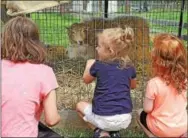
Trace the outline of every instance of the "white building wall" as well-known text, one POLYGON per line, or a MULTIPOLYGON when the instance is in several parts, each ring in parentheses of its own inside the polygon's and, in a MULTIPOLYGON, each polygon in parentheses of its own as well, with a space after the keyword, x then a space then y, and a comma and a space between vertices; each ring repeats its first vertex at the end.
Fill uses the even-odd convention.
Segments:
POLYGON ((79 12, 83 11, 83 1, 73 1, 72 4, 73 4, 72 7, 73 12, 79 12))
POLYGON ((117 0, 115 1, 109 1, 108 4, 108 13, 112 13, 117 12, 118 7, 118 3, 117 0))
MULTIPOLYGON (((89 1, 87 5, 87 9, 86 12, 99 12, 100 8, 99 7, 99 1, 89 1)), ((108 6, 108 13, 118 12, 117 11, 118 4, 117 0, 113 0, 115 1, 109 1, 108 6)), ((83 1, 73 1, 73 11, 75 12, 79 12, 83 11, 83 1)), ((102 8, 104 13, 104 0, 102 3, 102 8)))

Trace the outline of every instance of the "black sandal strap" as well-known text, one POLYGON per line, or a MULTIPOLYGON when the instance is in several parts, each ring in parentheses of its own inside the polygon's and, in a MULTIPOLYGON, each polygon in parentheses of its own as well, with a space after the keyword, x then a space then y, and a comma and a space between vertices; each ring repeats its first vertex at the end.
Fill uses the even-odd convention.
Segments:
POLYGON ((100 136, 102 131, 103 131, 103 130, 99 128, 95 128, 94 131, 94 138, 110 138, 110 136, 100 136))
POLYGON ((94 130, 94 132, 98 130, 99 128, 96 127, 94 130))

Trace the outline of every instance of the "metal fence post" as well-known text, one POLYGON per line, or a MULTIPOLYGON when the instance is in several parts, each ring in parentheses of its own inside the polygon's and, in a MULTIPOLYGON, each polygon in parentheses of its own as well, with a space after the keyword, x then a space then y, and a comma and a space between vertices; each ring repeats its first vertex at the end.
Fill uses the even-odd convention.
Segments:
POLYGON ((105 6, 104 17, 107 18, 108 18, 108 0, 105 0, 105 6))
POLYGON ((180 17, 179 24, 178 33, 178 37, 181 37, 182 30, 183 24, 183 14, 184 10, 185 0, 182 0, 181 6, 180 17))

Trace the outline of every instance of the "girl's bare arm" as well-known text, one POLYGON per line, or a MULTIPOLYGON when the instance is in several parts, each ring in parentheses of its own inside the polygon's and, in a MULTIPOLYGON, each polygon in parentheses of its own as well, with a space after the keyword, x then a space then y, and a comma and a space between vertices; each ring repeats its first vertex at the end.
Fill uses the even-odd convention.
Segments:
POLYGON ((131 89, 137 88, 136 87, 136 77, 135 79, 131 79, 131 89))
POLYGON ((60 119, 60 116, 57 109, 56 102, 56 94, 55 90, 52 90, 46 97, 43 102, 44 110, 45 121, 47 125, 51 127, 52 126, 57 125, 55 124, 59 123, 60 119))
POLYGON ((145 96, 144 101, 143 108, 146 113, 150 113, 153 109, 154 100, 152 99, 150 99, 146 97, 145 96))
POLYGON ((85 70, 83 75, 83 79, 84 83, 88 84, 92 82, 95 78, 96 77, 91 76, 90 71, 91 66, 94 64, 95 60, 93 59, 91 59, 87 61, 85 70))

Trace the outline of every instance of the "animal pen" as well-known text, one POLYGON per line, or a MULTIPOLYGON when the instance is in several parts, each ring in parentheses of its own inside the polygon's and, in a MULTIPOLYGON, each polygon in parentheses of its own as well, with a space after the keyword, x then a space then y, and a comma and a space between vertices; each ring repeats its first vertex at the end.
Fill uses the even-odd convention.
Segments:
MULTIPOLYGON (((186 44, 187 42, 187 0, 107 0, 74 0, 64 3, 54 7, 48 8, 35 12, 29 14, 28 16, 34 20, 39 27, 42 41, 45 43, 48 53, 48 59, 47 64, 53 67, 60 87, 57 90, 58 110, 74 110, 77 102, 81 100, 90 100, 91 102, 95 86, 95 82, 87 85, 82 82, 82 76, 87 59, 95 57, 95 48, 97 45, 97 34, 106 28, 131 26, 134 30, 135 36, 135 43, 130 56, 137 70, 137 79, 138 83, 137 88, 131 91, 131 95, 133 103, 133 115, 137 109, 142 108, 143 99, 146 83, 151 76, 150 51, 152 47, 152 39, 155 34, 165 32, 174 34, 182 38, 186 44)), ((133 120, 132 126, 135 125, 133 120)))

